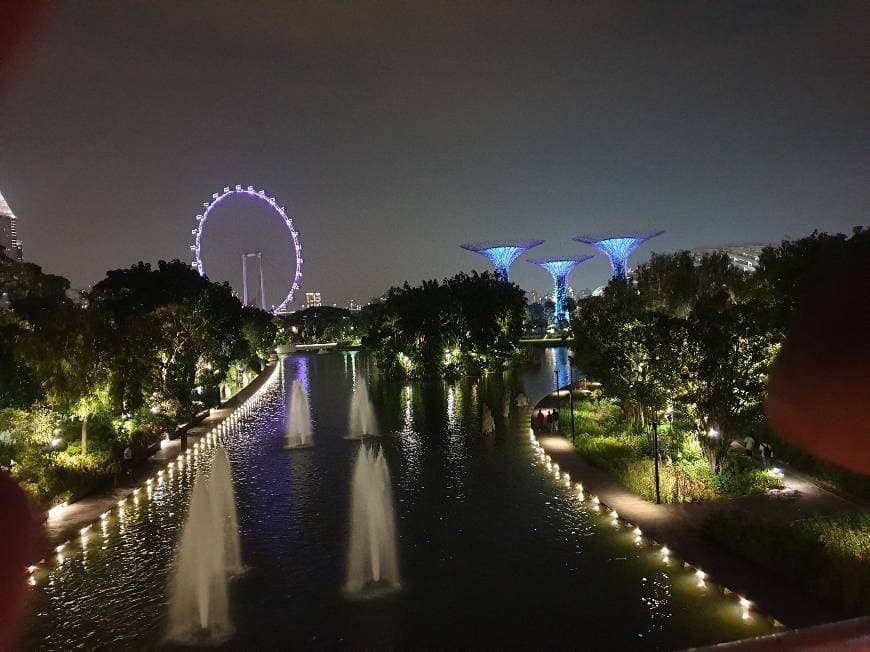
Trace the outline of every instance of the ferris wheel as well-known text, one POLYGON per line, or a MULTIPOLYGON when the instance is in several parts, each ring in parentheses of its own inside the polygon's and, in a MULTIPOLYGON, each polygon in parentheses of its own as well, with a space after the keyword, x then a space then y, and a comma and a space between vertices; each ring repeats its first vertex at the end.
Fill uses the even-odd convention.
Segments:
POLYGON ((207 220, 212 210, 224 200, 229 197, 237 195, 253 198, 265 204, 280 217, 288 230, 295 250, 295 266, 288 275, 289 284, 286 296, 278 306, 273 310, 274 315, 285 311, 299 289, 302 276, 302 247, 298 232, 295 227, 292 219, 287 215, 284 207, 279 205, 275 197, 269 197, 263 189, 257 190, 252 186, 235 185, 234 187, 224 187, 222 192, 213 194, 211 201, 203 203, 204 211, 195 217, 198 223, 196 228, 192 229, 191 233, 195 238, 194 243, 189 247, 196 257, 191 266, 197 269, 200 275, 205 275, 205 270, 201 255, 202 249, 202 240, 207 220))

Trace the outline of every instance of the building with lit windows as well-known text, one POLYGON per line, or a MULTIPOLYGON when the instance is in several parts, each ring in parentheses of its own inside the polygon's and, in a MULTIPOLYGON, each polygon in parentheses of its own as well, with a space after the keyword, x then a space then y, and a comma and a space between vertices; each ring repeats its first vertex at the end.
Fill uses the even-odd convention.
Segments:
POLYGON ((320 292, 306 292, 306 308, 319 307, 322 305, 320 292))
POLYGON ((21 240, 18 236, 16 218, 9 205, 0 192, 0 246, 3 247, 5 255, 13 260, 20 262, 23 260, 23 253, 21 240))

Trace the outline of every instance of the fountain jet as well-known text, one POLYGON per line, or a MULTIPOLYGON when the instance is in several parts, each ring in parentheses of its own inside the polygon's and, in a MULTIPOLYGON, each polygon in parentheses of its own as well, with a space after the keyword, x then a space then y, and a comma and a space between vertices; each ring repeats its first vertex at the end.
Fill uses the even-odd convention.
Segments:
POLYGON ((300 381, 296 379, 292 383, 291 399, 288 414, 288 421, 286 439, 286 448, 290 449, 297 448, 305 448, 313 445, 311 420, 307 396, 300 381))
POLYGON ((354 467, 352 486, 347 572, 345 590, 350 594, 358 596, 373 595, 398 589, 400 585, 394 508, 389 470, 382 449, 375 455, 374 449, 362 444, 354 467))
POLYGON ((228 583, 230 576, 242 571, 237 518, 228 458, 223 448, 217 448, 208 479, 201 470, 196 477, 187 517, 178 546, 178 556, 171 588, 168 639, 178 642, 201 644, 218 644, 228 639, 234 633, 229 613, 228 583))
POLYGON ((355 384, 355 388, 351 399, 349 421, 348 437, 353 439, 360 438, 367 436, 375 436, 378 434, 376 421, 372 403, 369 397, 366 384, 362 378, 358 377, 355 384))

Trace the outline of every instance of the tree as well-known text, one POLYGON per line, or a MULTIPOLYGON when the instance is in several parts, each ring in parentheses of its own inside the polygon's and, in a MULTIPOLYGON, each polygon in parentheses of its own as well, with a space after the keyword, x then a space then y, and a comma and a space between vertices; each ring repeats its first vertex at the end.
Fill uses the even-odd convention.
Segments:
POLYGON ((367 310, 370 321, 365 343, 373 349, 382 368, 389 372, 424 376, 451 375, 499 367, 516 352, 526 306, 523 292, 514 284, 506 283, 488 271, 481 274, 475 272, 470 275, 461 273, 440 283, 432 280, 413 287, 406 283, 389 291, 385 300, 367 310))
POLYGON ((104 359, 101 344, 104 340, 103 325, 97 312, 65 302, 55 311, 54 319, 30 325, 20 333, 17 342, 17 354, 30 368, 41 387, 46 403, 61 413, 74 414, 81 419, 81 453, 87 453, 87 429, 88 419, 105 400, 104 359))
MULTIPOLYGON (((128 269, 109 271, 105 280, 95 286, 90 298, 95 308, 112 325, 105 345, 110 352, 109 372, 111 397, 117 411, 132 414, 150 401, 170 401, 180 416, 191 416, 200 405, 216 404, 220 399, 219 385, 234 360, 250 361, 256 354, 242 333, 245 314, 251 322, 251 336, 255 338, 259 327, 253 321, 263 318, 250 311, 246 313, 228 285, 212 283, 181 261, 159 262, 156 270, 142 262, 128 269)), ((270 327, 263 326, 262 334, 270 327)))

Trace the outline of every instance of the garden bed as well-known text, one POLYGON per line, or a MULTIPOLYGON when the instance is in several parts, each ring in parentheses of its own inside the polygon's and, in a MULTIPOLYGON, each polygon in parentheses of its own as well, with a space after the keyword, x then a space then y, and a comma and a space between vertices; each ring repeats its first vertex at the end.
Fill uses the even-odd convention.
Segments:
MULTIPOLYGON (((782 487, 781 481, 768 473, 756 462, 743 454, 728 453, 718 475, 713 472, 696 438, 690 434, 680 433, 671 424, 660 427, 660 490, 662 502, 694 502, 737 497, 762 493, 769 489, 782 487)), ((636 433, 631 420, 625 417, 617 403, 603 399, 595 402, 583 399, 574 399, 575 425, 575 449, 592 464, 610 473, 628 488, 647 500, 655 501, 654 462, 650 435, 636 433)), ((567 405, 560 407, 560 422, 563 433, 570 434, 570 413, 567 405)))
POLYGON ((870 614, 870 514, 845 517, 814 518, 786 524, 772 523, 748 512, 736 511, 709 515, 703 525, 704 536, 777 573, 785 579, 803 585, 809 590, 839 606, 851 615, 870 614))

